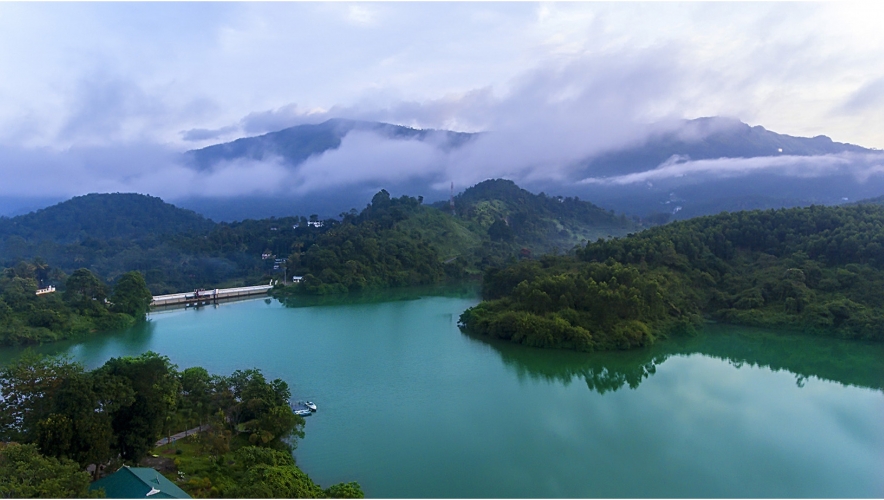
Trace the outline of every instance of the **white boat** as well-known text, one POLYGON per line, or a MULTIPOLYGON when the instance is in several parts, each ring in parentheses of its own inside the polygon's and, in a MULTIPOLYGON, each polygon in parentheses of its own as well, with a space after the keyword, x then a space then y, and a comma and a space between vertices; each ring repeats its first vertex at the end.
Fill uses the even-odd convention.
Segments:
POLYGON ((311 410, 307 409, 301 409, 297 410, 293 410, 294 414, 302 417, 311 415, 312 414, 311 410))
POLYGON ((311 412, 315 412, 317 410, 317 406, 312 402, 308 401, 305 404, 305 405, 311 412))

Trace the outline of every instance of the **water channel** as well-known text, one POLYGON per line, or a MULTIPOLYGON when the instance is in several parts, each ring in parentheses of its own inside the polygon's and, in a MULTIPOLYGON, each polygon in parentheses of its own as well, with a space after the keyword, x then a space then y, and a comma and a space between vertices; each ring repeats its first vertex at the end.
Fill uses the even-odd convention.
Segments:
MULTIPOLYGON (((479 301, 472 288, 450 291, 405 290, 382 298, 369 296, 336 300, 302 299, 286 306, 273 299, 250 300, 197 309, 153 312, 147 324, 122 332, 40 347, 42 353, 64 352, 93 369, 112 357, 138 354, 151 350, 168 356, 181 369, 198 364, 219 375, 254 366, 289 383, 295 399, 311 399, 320 410, 309 418, 295 454, 299 466, 321 485, 356 480, 369 497, 884 497, 884 346, 715 325, 696 337, 672 339, 649 349, 618 353, 587 354, 540 350, 468 337, 457 329, 458 314, 479 301)), ((0 350, 0 364, 19 353, 19 349, 0 350)))

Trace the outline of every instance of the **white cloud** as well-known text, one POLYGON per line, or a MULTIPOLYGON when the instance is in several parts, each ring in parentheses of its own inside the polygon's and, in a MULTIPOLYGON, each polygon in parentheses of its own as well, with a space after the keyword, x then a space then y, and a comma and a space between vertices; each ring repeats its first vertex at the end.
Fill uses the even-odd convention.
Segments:
MULTIPOLYGON (((686 138, 701 136, 709 131, 680 129, 680 119, 724 114, 792 136, 827 134, 837 140, 884 148, 883 31, 879 29, 880 8, 856 4, 608 4, 586 3, 544 4, 299 4, 0 4, 0 192, 80 194, 96 190, 151 189, 185 193, 302 192, 339 183, 422 178, 466 184, 498 175, 522 179, 568 179, 581 160, 603 152, 642 143, 651 133, 676 129, 686 138), (466 147, 447 153, 413 141, 385 141, 360 133, 347 138, 341 147, 292 170, 275 161, 218 166, 209 179, 193 179, 172 153, 236 138, 330 118, 343 117, 467 131, 493 130, 466 147)), ((746 161, 668 165, 647 176, 769 169, 788 171, 787 156, 759 165, 746 161)), ((815 160, 814 169, 840 160, 831 158, 815 160)), ((871 172, 873 164, 852 158, 871 172)))
POLYGON ((580 184, 615 185, 642 184, 674 179, 682 179, 696 181, 712 178, 723 178, 740 177, 760 172, 771 173, 797 178, 814 178, 846 173, 851 175, 859 182, 865 182, 872 175, 884 173, 884 153, 859 154, 855 153, 836 154, 812 156, 793 156, 789 155, 747 158, 725 158, 691 161, 681 157, 673 157, 656 168, 646 171, 611 177, 592 177, 580 180, 580 184))

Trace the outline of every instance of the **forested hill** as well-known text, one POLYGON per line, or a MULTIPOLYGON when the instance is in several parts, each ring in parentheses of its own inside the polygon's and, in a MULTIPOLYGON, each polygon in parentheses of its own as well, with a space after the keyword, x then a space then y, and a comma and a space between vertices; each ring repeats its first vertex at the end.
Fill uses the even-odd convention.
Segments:
POLYGON ((531 194, 508 181, 488 181, 465 191, 456 202, 463 207, 463 217, 422 205, 422 199, 405 196, 395 199, 382 190, 361 213, 354 210, 339 219, 313 220, 293 214, 287 217, 217 224, 193 212, 170 205, 157 198, 134 194, 94 194, 78 197, 43 210, 10 219, 0 219, 0 266, 12 267, 25 260, 54 269, 54 279, 43 278, 43 285, 64 286, 65 275, 85 267, 109 284, 129 270, 140 270, 154 295, 204 287, 232 286, 294 275, 312 275, 305 288, 320 294, 357 288, 429 283, 473 273, 523 254, 522 249, 538 254, 554 249, 568 251, 583 239, 622 234, 634 228, 632 222, 604 211, 587 202, 531 194))
POLYGON ((12 218, 0 218, 0 244, 8 242, 10 237, 17 236, 32 244, 47 241, 58 243, 69 243, 88 240, 105 240, 113 238, 137 239, 167 234, 188 233, 205 231, 214 226, 213 222, 192 211, 179 208, 165 202, 160 198, 131 193, 115 193, 111 194, 91 194, 80 196, 47 208, 12 218))
MULTIPOLYGON (((604 210, 591 203, 574 197, 548 196, 544 193, 534 194, 518 186, 510 180, 496 179, 482 182, 453 197, 455 212, 458 217, 476 224, 485 230, 493 241, 511 242, 517 246, 525 247, 536 253, 545 253, 554 250, 567 251, 576 245, 601 238, 624 235, 637 229, 636 224, 631 220, 604 210)), ((433 205, 441 210, 450 212, 449 202, 439 202, 433 205)))
POLYGON ((466 330, 531 345, 580 349, 623 349, 645 345, 668 333, 698 326, 704 316, 728 323, 789 329, 854 338, 884 340, 884 206, 858 205, 728 213, 669 224, 621 239, 591 243, 575 257, 547 258, 537 262, 527 262, 486 273, 483 292, 486 301, 464 313, 460 321, 466 330))

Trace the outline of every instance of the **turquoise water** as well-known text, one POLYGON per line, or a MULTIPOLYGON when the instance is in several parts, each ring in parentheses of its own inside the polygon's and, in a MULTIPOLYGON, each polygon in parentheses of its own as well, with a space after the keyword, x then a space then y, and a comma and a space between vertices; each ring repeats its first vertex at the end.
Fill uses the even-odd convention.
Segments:
MULTIPOLYGON (((121 333, 41 347, 44 352, 66 352, 92 369, 113 357, 153 351, 166 355, 181 368, 198 365, 220 375, 252 366, 290 383, 294 398, 316 401, 320 411, 307 419, 306 434, 294 452, 299 466, 321 485, 356 480, 371 497, 884 497, 884 346, 711 325, 704 335, 664 342, 654 348, 624 353, 587 354, 538 350, 465 336, 455 326, 460 312, 478 301, 473 292, 437 296, 414 290, 385 303, 379 299, 302 301, 287 308, 275 300, 261 299, 204 308, 151 313, 149 324, 121 333)), ((0 351, 0 363, 17 354, 15 349, 0 351)))

